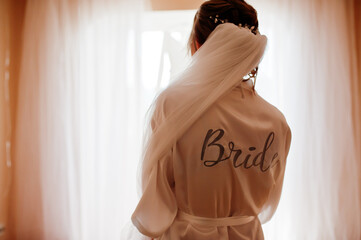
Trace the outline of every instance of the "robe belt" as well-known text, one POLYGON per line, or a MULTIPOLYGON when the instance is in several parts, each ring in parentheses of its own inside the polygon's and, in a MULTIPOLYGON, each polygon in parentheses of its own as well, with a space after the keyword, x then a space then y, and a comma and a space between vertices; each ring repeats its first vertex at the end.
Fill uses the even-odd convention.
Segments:
POLYGON ((250 222, 255 219, 255 216, 248 216, 244 215, 219 218, 214 218, 202 217, 189 214, 179 209, 178 210, 177 218, 180 220, 184 220, 188 222, 200 225, 207 226, 229 226, 242 225, 250 222))

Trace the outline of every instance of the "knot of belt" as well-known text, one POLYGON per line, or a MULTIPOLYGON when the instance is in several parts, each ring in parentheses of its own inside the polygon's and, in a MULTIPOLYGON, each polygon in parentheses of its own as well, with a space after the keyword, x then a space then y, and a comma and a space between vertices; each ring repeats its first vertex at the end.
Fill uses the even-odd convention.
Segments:
POLYGON ((244 215, 219 218, 214 218, 202 217, 189 214, 179 209, 178 210, 177 218, 181 220, 184 220, 188 222, 200 225, 211 226, 229 226, 242 225, 250 222, 255 219, 255 216, 248 216, 244 215))

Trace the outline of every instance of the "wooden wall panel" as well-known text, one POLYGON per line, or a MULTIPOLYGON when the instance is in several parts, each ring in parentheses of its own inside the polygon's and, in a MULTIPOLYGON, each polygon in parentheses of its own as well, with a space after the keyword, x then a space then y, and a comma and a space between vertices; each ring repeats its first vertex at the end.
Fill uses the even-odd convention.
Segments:
MULTIPOLYGON (((360 84, 358 85, 361 85, 361 1, 359 0, 354 0, 355 4, 354 7, 355 25, 356 36, 357 46, 358 64, 359 82, 360 84)), ((361 94, 361 89, 359 89, 360 91, 361 94)))
MULTIPOLYGON (((361 160, 361 13, 361 1, 359 0, 354 0, 354 7, 355 29, 355 33, 357 60, 357 83, 354 84, 357 86, 352 86, 356 88, 356 89, 353 94, 357 95, 353 97, 354 101, 358 101, 354 104, 354 122, 356 123, 356 127, 355 131, 357 131, 358 132, 357 143, 359 149, 360 162, 361 160)), ((360 205, 361 207, 361 161, 359 164, 359 181, 358 181, 360 185, 359 193, 360 205)))
POLYGON ((9 15, 9 1, 0 1, 0 239, 4 240, 8 237, 5 235, 8 222, 8 216, 10 177, 10 169, 7 165, 7 155, 6 145, 10 137, 9 120, 9 109, 10 109, 8 96, 7 92, 9 80, 8 78, 9 74, 9 65, 10 39, 9 24, 10 26, 9 15))
POLYGON ((16 206, 11 205, 12 193, 12 187, 15 179, 13 179, 13 171, 14 163, 12 157, 13 146, 12 143, 14 142, 13 135, 15 128, 15 120, 17 100, 17 92, 21 55, 23 21, 25 12, 26 0, 1 0, 0 3, 0 227, 5 229, 0 235, 0 240, 16 239, 10 236, 14 226, 11 227, 11 208, 16 206))

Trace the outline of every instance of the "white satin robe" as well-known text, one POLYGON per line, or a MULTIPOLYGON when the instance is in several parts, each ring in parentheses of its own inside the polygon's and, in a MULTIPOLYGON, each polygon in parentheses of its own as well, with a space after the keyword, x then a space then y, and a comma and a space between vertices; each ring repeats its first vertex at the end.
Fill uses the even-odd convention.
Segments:
MULTIPOLYGON (((282 188, 287 156, 289 151, 291 139, 291 131, 283 114, 275 107, 267 102, 257 94, 252 93, 252 81, 241 83, 228 94, 213 105, 196 121, 174 145, 169 154, 159 161, 132 217, 132 222, 141 233, 154 239, 169 240, 227 240, 264 239, 261 223, 268 221, 276 210, 280 197, 282 188), (243 86, 244 97, 242 97, 241 86, 243 86)), ((167 95, 162 105, 157 107, 153 116, 152 127, 161 119, 165 117, 168 110, 183 98, 178 95, 167 95)))

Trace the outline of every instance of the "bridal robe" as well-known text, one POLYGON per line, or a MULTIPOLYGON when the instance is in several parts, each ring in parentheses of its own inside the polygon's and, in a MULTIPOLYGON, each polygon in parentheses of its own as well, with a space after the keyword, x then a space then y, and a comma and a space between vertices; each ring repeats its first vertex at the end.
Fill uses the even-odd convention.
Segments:
MULTIPOLYGON (((226 95, 213 104, 176 142, 168 153, 158 161, 157 166, 153 169, 150 179, 132 216, 132 221, 135 227, 144 235, 154 239, 167 240, 228 240, 264 239, 261 224, 267 222, 273 215, 278 205, 282 189, 287 157, 289 151, 291 139, 291 131, 284 116, 279 110, 252 91, 252 82, 248 80, 239 84, 226 95)), ((168 111, 173 108, 185 93, 168 93, 161 98, 154 113, 151 123, 153 130, 166 116, 168 111)))

